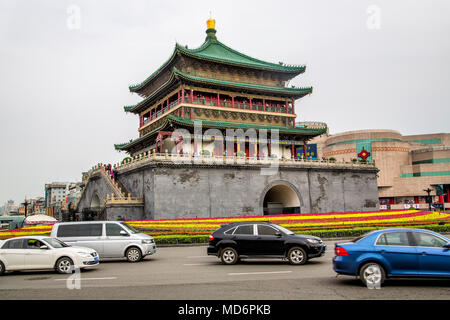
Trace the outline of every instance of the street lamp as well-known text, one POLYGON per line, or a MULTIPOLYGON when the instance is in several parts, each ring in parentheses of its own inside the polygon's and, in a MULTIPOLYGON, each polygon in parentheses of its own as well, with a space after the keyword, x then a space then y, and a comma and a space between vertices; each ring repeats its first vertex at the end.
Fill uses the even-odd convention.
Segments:
POLYGON ((24 205, 24 213, 26 219, 27 216, 27 208, 30 203, 28 202, 26 198, 25 197, 24 203, 21 204, 24 205))
POLYGON ((433 191, 429 188, 426 189, 422 191, 428 192, 427 193, 426 201, 429 205, 429 209, 431 212, 431 202, 432 204, 431 191, 433 191))

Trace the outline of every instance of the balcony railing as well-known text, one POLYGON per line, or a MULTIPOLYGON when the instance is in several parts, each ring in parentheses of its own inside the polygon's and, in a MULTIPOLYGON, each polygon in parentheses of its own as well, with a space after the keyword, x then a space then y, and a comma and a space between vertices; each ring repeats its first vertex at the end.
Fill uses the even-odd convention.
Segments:
MULTIPOLYGON (((237 101, 234 102, 234 109, 232 102, 227 100, 220 100, 212 98, 204 97, 194 97, 192 103, 190 97, 185 97, 184 102, 190 104, 208 106, 215 106, 228 108, 233 109, 249 110, 271 112, 277 113, 286 114, 286 106, 276 106, 272 104, 266 104, 265 109, 262 103, 252 103, 252 105, 249 103, 245 103, 237 101)), ((144 119, 142 123, 141 127, 154 120, 160 117, 164 114, 168 112, 182 102, 181 97, 163 108, 149 117, 144 119)), ((292 108, 290 105, 288 108, 288 114, 292 114, 292 108)))
POLYGON ((237 164, 250 165, 269 165, 278 164, 281 166, 297 166, 301 167, 305 166, 322 167, 329 167, 340 168, 344 167, 349 168, 375 168, 375 162, 342 162, 326 160, 314 160, 285 158, 265 157, 257 157, 237 156, 236 155, 230 156, 211 155, 175 154, 148 152, 144 152, 133 157, 122 163, 118 163, 113 166, 115 170, 125 169, 138 166, 144 165, 150 162, 172 162, 176 164, 191 163, 196 164, 200 163, 214 165, 233 165, 237 164))

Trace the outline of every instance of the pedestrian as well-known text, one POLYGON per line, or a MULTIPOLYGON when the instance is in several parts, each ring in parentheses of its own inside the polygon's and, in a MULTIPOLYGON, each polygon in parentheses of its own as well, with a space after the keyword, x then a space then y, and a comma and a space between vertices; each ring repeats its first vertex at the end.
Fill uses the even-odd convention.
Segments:
POLYGON ((115 170, 113 170, 113 179, 115 184, 117 184, 117 171, 115 170))

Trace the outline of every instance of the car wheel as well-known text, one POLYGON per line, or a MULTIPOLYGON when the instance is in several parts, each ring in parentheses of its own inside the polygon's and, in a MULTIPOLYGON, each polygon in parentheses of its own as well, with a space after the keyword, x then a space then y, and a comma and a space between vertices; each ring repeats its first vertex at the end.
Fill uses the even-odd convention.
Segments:
POLYGON ((233 265, 231 264, 236 264, 239 258, 238 255, 237 251, 233 248, 229 247, 222 249, 220 254, 221 260, 224 264, 233 265))
POLYGON ((56 263, 56 268, 55 268, 58 273, 72 273, 74 270, 74 266, 73 262, 70 258, 66 257, 61 257, 56 263))
POLYGON ((302 248, 298 247, 292 247, 288 252, 288 253, 287 257, 290 263, 294 265, 302 265, 306 263, 308 258, 306 251, 302 248))
POLYGON ((5 268, 4 264, 0 261, 0 275, 3 275, 5 272, 5 268))
POLYGON ((126 256, 128 262, 137 262, 141 260, 142 258, 142 254, 139 248, 135 247, 131 247, 126 250, 126 252, 125 256, 126 256))
POLYGON ((373 262, 372 262, 365 264, 360 270, 359 276, 364 285, 372 287, 380 286, 382 285, 384 281, 386 276, 383 267, 377 263, 373 262))

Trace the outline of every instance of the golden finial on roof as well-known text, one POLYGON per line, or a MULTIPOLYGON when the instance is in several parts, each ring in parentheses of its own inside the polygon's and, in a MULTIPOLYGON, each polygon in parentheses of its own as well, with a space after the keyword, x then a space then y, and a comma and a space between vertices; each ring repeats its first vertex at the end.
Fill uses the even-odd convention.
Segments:
POLYGON ((215 20, 211 18, 211 11, 210 13, 210 17, 207 21, 207 29, 215 29, 215 20))
POLYGON ((206 41, 213 41, 217 40, 216 35, 215 24, 215 20, 211 18, 211 11, 210 13, 210 17, 207 21, 207 28, 206 32, 207 36, 205 40, 206 41))

